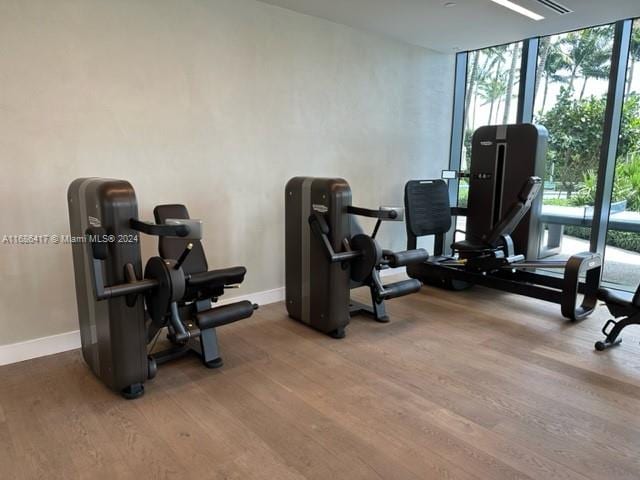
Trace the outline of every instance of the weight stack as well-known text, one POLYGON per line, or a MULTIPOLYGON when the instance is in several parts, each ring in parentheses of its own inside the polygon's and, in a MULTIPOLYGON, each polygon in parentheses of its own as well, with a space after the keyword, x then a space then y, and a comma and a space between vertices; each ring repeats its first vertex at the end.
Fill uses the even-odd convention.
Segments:
POLYGON ((349 323, 350 283, 350 267, 348 262, 338 263, 331 263, 321 239, 312 233, 308 219, 314 211, 323 215, 329 226, 329 238, 335 252, 344 252, 343 241, 351 237, 350 215, 346 212, 352 201, 351 189, 345 180, 336 178, 293 177, 287 184, 285 190, 285 210, 286 306, 290 317, 324 333, 331 334, 341 330, 349 323))

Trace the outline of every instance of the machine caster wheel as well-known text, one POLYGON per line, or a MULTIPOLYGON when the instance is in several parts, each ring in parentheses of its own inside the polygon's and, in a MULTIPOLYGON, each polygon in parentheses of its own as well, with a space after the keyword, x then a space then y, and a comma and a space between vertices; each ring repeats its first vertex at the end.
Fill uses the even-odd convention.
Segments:
POLYGON ((329 336, 335 339, 341 339, 345 337, 346 335, 345 329, 344 327, 340 327, 328 333, 329 336))
POLYGON ((596 351, 603 351, 611 347, 619 345, 622 341, 622 338, 618 338, 612 342, 608 341, 609 340, 601 341, 597 341, 594 346, 596 351))
POLYGON ((144 385, 140 383, 136 383, 138 384, 133 384, 121 390, 121 394, 125 399, 130 400, 136 399, 140 397, 144 394, 144 385))
POLYGON ((221 357, 219 357, 215 359, 208 362, 203 362, 206 367, 212 369, 218 368, 222 367, 224 363, 221 357))
POLYGON ((155 359, 149 355, 148 360, 148 379, 154 379, 157 373, 157 363, 155 359))

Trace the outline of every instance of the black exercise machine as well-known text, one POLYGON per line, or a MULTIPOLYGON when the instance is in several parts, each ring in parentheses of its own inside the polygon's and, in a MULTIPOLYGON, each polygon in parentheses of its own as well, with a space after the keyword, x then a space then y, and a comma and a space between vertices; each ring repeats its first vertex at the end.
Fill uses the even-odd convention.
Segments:
POLYGON ((222 366, 215 328, 250 317, 257 306, 246 300, 214 308, 213 303, 224 293, 224 289, 239 285, 244 279, 246 268, 241 266, 209 271, 201 242, 201 221, 190 219, 186 208, 182 205, 161 205, 154 209, 155 223, 138 220, 137 201, 133 187, 124 180, 96 178, 80 178, 71 183, 68 192, 68 200, 71 235, 75 239, 72 246, 77 300, 83 356, 95 375, 113 390, 120 392, 126 398, 137 398, 144 393, 144 382, 156 375, 157 365, 191 352, 197 353, 206 367, 215 368, 222 366), (159 237, 160 256, 151 257, 142 271, 139 236, 140 232, 159 237), (157 353, 152 352, 159 334, 166 326, 172 347, 157 353))
POLYGON ((640 284, 635 293, 616 291, 609 289, 601 288, 599 292, 599 298, 604 301, 609 311, 614 318, 607 321, 602 329, 605 339, 595 343, 595 350, 602 351, 613 346, 620 344, 622 340, 619 336, 624 328, 631 325, 640 325, 640 284))
POLYGON ((542 182, 538 174, 543 166, 546 153, 547 134, 545 128, 528 124, 481 127, 474 133, 469 175, 468 208, 451 208, 447 183, 442 180, 415 180, 407 183, 405 189, 406 224, 408 238, 407 249, 415 248, 418 237, 434 235, 434 254, 423 263, 407 266, 408 275, 425 283, 452 289, 462 289, 477 284, 560 304, 563 316, 575 320, 588 316, 596 306, 602 261, 599 254, 588 252, 573 255, 566 261, 546 261, 538 259, 541 230, 538 219, 541 203, 540 193, 542 182), (444 244, 456 216, 467 216, 466 239, 461 241, 453 241, 450 255, 445 255, 444 244), (538 269, 564 269, 563 277, 538 273, 538 269), (579 292, 584 294, 581 305, 577 305, 579 292))
POLYGON ((424 261, 428 256, 426 251, 420 249, 398 252, 381 249, 375 238, 383 221, 403 221, 403 208, 382 207, 376 210, 361 208, 352 206, 351 190, 346 180, 334 178, 295 177, 288 182, 285 190, 286 220, 286 304, 289 316, 335 338, 343 338, 351 316, 360 313, 368 313, 381 323, 389 321, 383 301, 417 292, 422 284, 414 278, 384 285, 380 277, 380 271, 386 268, 403 266, 424 261), (367 285, 371 295, 371 306, 350 300, 350 289, 367 285), (374 217, 377 221, 372 235, 364 234, 354 216, 374 217))

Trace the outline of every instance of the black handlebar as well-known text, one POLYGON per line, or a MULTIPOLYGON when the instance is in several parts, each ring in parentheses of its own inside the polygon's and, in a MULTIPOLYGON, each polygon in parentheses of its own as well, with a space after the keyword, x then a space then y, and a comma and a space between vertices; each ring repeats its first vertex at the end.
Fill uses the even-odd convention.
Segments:
POLYGON ((331 263, 335 263, 339 262, 348 261, 361 256, 363 252, 349 250, 344 252, 336 253, 331 244, 328 237, 329 227, 324 216, 317 212, 313 212, 308 219, 309 224, 313 232, 320 238, 323 243, 325 251, 331 263))
POLYGON ((376 209, 376 210, 359 207, 351 206, 347 206, 347 212, 351 214, 368 217, 375 218, 382 220, 395 220, 398 216, 398 212, 393 209, 376 209))
POLYGON ((189 227, 187 225, 179 224, 172 225, 166 224, 157 224, 150 222, 143 221, 133 218, 131 218, 129 223, 131 228, 133 229, 149 235, 160 236, 185 237, 189 235, 190 231, 189 227))
POLYGON ((175 270, 179 270, 186 259, 191 252, 193 248, 193 243, 189 243, 178 259, 174 267, 175 270))

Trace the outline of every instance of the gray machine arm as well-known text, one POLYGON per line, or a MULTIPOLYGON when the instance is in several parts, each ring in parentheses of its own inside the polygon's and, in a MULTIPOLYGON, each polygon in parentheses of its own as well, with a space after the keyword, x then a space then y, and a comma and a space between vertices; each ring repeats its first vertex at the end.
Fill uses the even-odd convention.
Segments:
POLYGON ((325 251, 331 263, 335 263, 347 261, 360 257, 362 253, 358 251, 353 251, 349 249, 348 242, 345 242, 346 251, 338 253, 335 252, 328 237, 329 231, 329 227, 324 217, 319 212, 314 212, 309 218, 309 224, 312 230, 321 240, 325 248, 325 251))

